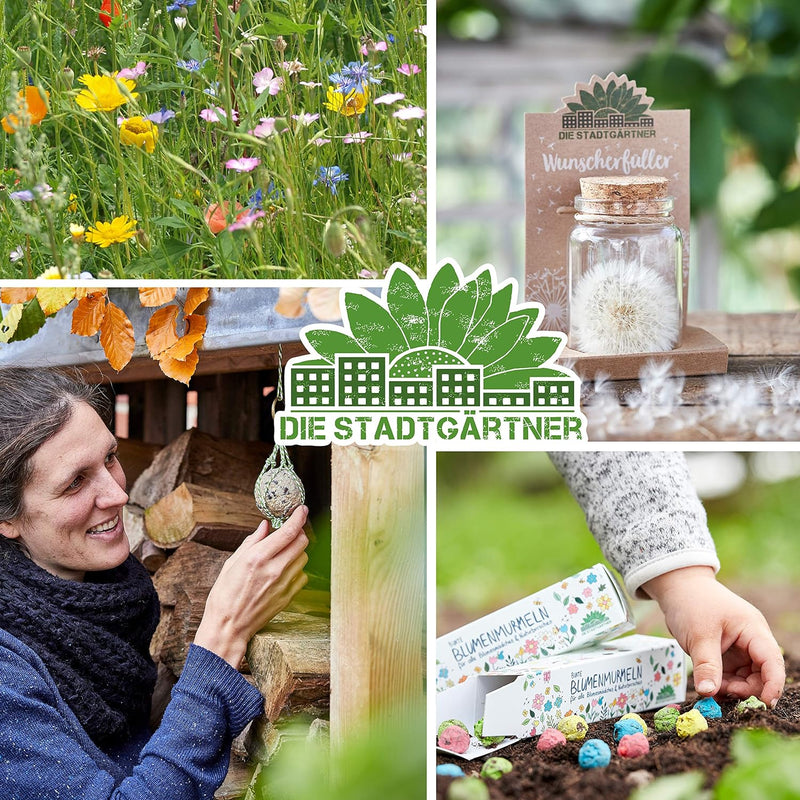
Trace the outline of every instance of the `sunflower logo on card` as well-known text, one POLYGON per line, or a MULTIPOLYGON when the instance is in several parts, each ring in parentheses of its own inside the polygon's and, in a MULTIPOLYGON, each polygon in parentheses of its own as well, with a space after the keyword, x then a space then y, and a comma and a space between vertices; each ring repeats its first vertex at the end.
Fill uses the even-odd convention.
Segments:
POLYGON ((393 265, 379 295, 369 290, 342 291, 340 302, 344 327, 323 324, 306 327, 300 335, 310 355, 291 359, 286 367, 287 406, 276 415, 276 441, 283 444, 363 443, 443 445, 484 441, 527 444, 539 440, 584 439, 585 419, 579 410, 579 379, 572 371, 555 363, 565 343, 565 334, 538 331, 544 309, 537 303, 517 303, 517 282, 511 278, 498 286, 493 266, 486 266, 465 279, 457 263, 443 262, 427 282, 401 264, 393 265))

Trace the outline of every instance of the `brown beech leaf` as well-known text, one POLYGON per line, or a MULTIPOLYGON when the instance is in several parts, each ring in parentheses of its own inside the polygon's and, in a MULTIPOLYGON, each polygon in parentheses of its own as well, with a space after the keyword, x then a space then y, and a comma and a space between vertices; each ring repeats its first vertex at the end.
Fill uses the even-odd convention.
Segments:
POLYGON ((70 303, 75 296, 75 288, 51 288, 39 288, 36 296, 45 316, 51 316, 70 303))
POLYGON ((196 309, 204 302, 208 299, 209 293, 209 288, 205 287, 193 287, 188 290, 184 306, 184 313, 186 316, 193 314, 196 309))
POLYGON ((173 346, 179 339, 176 327, 177 316, 180 310, 177 305, 168 305, 153 312, 149 322, 145 338, 149 352, 154 359, 158 359, 163 352, 173 346))
POLYGON ((96 295, 107 296, 108 291, 107 287, 77 287, 75 290, 77 299, 79 300, 87 296, 96 295))
POLYGON ((303 312, 303 304, 308 288, 292 286, 284 286, 279 289, 279 294, 274 309, 278 314, 288 318, 296 318, 302 316, 303 312))
POLYGON ((199 360, 199 356, 196 347, 188 355, 185 359, 180 360, 165 356, 159 359, 158 363, 163 373, 168 377, 183 383, 188 386, 189 382, 195 371, 199 360))
POLYGON ((186 328, 185 332, 174 345, 161 352, 159 359, 166 357, 181 361, 186 359, 197 347, 202 340, 206 330, 206 318, 202 315, 187 315, 185 319, 186 328))
POLYGON ((76 335, 93 336, 98 332, 106 311, 106 294, 99 292, 87 295, 79 299, 76 308, 73 310, 71 332, 76 335))
POLYGON ((131 359, 135 344, 135 339, 133 326, 124 311, 112 302, 108 302, 100 328, 100 341, 110 365, 117 371, 123 369, 131 359))
POLYGON ((325 322, 332 322, 342 319, 342 314, 340 306, 340 291, 339 287, 332 288, 322 287, 314 287, 309 290, 306 299, 309 309, 316 319, 325 322))
POLYGON ((173 300, 176 297, 177 287, 139 287, 139 297, 141 305, 145 307, 156 307, 161 306, 173 300))
POLYGON ((37 293, 37 287, 7 287, 0 290, 0 301, 6 304, 12 305, 20 303, 24 303, 34 298, 37 293))

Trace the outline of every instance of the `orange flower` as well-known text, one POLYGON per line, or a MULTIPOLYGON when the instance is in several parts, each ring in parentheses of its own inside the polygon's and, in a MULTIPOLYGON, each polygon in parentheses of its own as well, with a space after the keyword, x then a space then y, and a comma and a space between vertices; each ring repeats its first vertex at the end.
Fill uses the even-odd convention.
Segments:
MULTIPOLYGON (((215 204, 209 205, 204 214, 205 221, 208 226, 211 233, 215 236, 227 228, 230 223, 226 219, 231 205, 226 201, 221 204, 215 204)), ((250 211, 237 202, 236 204, 237 220, 247 215, 250 211)))
POLYGON ((106 27, 110 27, 112 20, 112 16, 117 18, 121 13, 121 9, 116 0, 113 0, 113 9, 112 6, 112 0, 103 0, 99 14, 99 18, 102 24, 106 27))
MULTIPOLYGON (((44 91, 44 97, 39 89, 31 85, 27 85, 24 90, 18 93, 19 103, 25 102, 31 125, 39 124, 46 115, 48 110, 47 105, 47 101, 50 92, 44 91)), ((5 132, 12 135, 20 122, 16 114, 9 114, 0 121, 5 132)))

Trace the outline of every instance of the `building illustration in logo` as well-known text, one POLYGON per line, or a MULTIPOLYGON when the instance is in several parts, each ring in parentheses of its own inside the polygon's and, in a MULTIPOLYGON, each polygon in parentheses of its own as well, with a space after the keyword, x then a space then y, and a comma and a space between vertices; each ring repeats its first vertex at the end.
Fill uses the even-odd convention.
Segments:
POLYGON ((388 439, 426 441, 439 438, 474 437, 502 438, 504 432, 518 431, 531 438, 582 438, 584 420, 579 411, 579 379, 569 370, 554 363, 565 342, 565 334, 538 331, 543 312, 536 303, 515 304, 517 284, 512 279, 497 287, 492 266, 465 280, 456 265, 447 262, 438 269, 423 295, 416 275, 402 265, 392 266, 381 298, 367 291, 345 291, 341 307, 348 329, 323 324, 306 328, 301 335, 310 355, 292 359, 286 367, 286 410, 278 412, 276 438, 284 443, 306 442, 311 430, 332 441, 379 441, 382 430, 388 439))
POLYGON ((576 94, 563 100, 566 112, 562 114, 562 128, 571 130, 601 128, 653 128, 654 118, 646 114, 653 102, 652 98, 648 97, 645 89, 637 87, 636 82, 628 80, 626 76, 621 76, 611 73, 604 80, 594 75, 589 84, 576 86, 576 94))

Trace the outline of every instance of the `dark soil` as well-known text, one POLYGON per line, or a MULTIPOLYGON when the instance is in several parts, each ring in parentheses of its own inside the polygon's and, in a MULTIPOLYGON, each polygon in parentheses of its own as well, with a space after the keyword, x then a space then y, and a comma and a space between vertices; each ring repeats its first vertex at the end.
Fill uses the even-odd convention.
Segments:
MULTIPOLYGON (((494 753, 511 761, 514 770, 496 781, 488 780, 491 800, 548 800, 584 798, 618 800, 629 796, 637 786, 630 774, 643 769, 656 776, 700 770, 707 774, 707 786, 713 785, 726 765, 730 762, 729 745, 732 734, 739 728, 768 728, 784 734, 800 735, 800 659, 787 660, 787 680, 785 692, 774 711, 759 711, 740 717, 735 710, 737 701, 721 702, 723 718, 709 721, 709 730, 686 740, 681 740, 674 734, 658 734, 652 728, 653 711, 640 714, 650 727, 650 753, 638 758, 625 759, 618 756, 613 738, 614 719, 589 724, 588 738, 598 738, 608 743, 612 751, 612 763, 606 768, 584 770, 578 766, 577 758, 581 743, 570 743, 543 753, 536 750, 537 737, 519 741, 494 753)), ((437 763, 456 763, 469 775, 478 775, 486 757, 469 762, 437 751, 437 763)), ((451 778, 437 775, 437 799, 444 800, 451 778)), ((690 684, 686 702, 681 705, 682 712, 690 709, 698 697, 690 684)))

